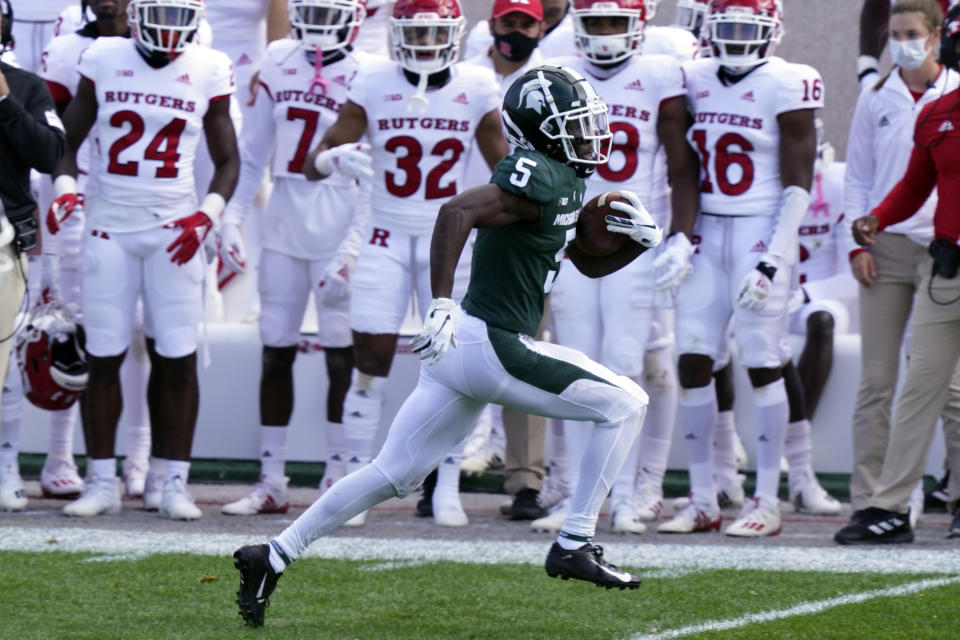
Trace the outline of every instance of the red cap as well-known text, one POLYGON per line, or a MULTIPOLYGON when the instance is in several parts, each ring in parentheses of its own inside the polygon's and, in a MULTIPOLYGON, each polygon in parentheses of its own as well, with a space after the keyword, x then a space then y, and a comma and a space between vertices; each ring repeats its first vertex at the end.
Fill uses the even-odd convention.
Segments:
POLYGON ((541 0, 496 0, 493 5, 492 16, 493 19, 498 19, 510 13, 517 12, 525 14, 539 21, 543 22, 543 12, 541 0))

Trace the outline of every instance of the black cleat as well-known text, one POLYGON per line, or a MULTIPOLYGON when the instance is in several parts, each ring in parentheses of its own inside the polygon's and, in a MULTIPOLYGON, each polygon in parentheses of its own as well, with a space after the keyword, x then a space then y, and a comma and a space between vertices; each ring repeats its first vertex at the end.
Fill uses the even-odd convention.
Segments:
POLYGON ((948 532, 946 536, 949 539, 960 538, 960 506, 954 512, 953 519, 948 532))
POLYGON ((874 507, 870 507, 854 513, 850 523, 835 534, 834 539, 838 544, 844 545, 912 543, 914 539, 914 534, 910 526, 908 515, 897 513, 874 507))
POLYGON ((262 627, 265 619, 265 610, 269 603, 269 597, 272 593, 281 574, 276 573, 269 562, 269 544, 264 544, 243 546, 233 553, 235 567, 240 571, 240 586, 237 592, 237 603, 239 607, 239 612, 248 627, 262 627))
POLYGON ((604 559, 602 547, 588 543, 576 550, 564 550, 558 543, 554 542, 548 554, 545 565, 546 573, 551 577, 559 577, 565 580, 576 579, 594 583, 599 587, 626 589, 637 589, 641 583, 641 579, 609 563, 604 559))
POLYGON ((514 497, 513 502, 506 511, 505 515, 511 520, 536 520, 547 515, 547 511, 542 505, 539 500, 539 492, 534 489, 527 488, 519 491, 514 497))
POLYGON ((422 494, 416 505, 416 511, 415 515, 418 517, 433 517, 433 511, 432 498, 436 486, 438 474, 438 470, 436 468, 425 477, 421 488, 422 494))
POLYGON ((924 503, 924 512, 948 512, 949 497, 947 490, 950 474, 948 470, 943 477, 938 482, 934 489, 925 494, 924 503))

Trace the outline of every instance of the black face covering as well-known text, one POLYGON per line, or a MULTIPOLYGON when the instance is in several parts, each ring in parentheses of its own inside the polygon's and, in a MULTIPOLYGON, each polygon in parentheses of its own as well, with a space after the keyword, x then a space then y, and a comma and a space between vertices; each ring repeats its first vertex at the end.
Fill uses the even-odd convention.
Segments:
POLYGON ((2 27, 0 27, 0 45, 4 50, 13 44, 12 28, 13 20, 13 12, 12 5, 9 0, 0 1, 0 12, 2 12, 2 27))
POLYGON ((522 62, 529 58, 539 43, 539 39, 530 37, 518 31, 514 31, 504 35, 494 34, 494 47, 504 58, 512 62, 522 62))

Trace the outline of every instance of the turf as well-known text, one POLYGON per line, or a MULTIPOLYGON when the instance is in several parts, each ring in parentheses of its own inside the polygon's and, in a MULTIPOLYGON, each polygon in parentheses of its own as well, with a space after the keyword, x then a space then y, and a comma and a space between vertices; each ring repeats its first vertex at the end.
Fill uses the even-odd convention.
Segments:
MULTIPOLYGON (((391 568, 381 563, 306 558, 295 564, 279 582, 263 629, 244 629, 233 600, 237 577, 230 558, 180 554, 105 561, 89 554, 4 552, 0 554, 0 638, 238 638, 437 639, 544 639, 611 640, 661 632, 714 620, 722 620, 915 581, 923 576, 741 571, 725 570, 647 579, 638 591, 605 591, 588 584, 548 579, 540 567, 525 565, 470 565, 441 562, 391 568)), ((960 585, 954 584, 904 596, 879 598, 818 613, 689 637, 730 638, 955 638, 956 621, 951 614, 960 595, 960 585)))

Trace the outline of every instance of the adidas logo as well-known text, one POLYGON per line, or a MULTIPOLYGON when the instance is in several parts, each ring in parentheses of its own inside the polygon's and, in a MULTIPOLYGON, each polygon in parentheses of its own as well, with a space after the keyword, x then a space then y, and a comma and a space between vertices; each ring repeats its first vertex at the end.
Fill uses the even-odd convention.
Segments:
POLYGON ((766 435, 760 435, 758 439, 759 442, 769 442, 769 440, 766 435))
POLYGON ((706 98, 710 96, 710 94, 708 90, 704 90, 697 93, 696 96, 697 99, 702 99, 706 98))
POLYGON ((939 132, 945 132, 954 130, 952 123, 948 120, 944 121, 938 129, 939 132))
POLYGON ((625 86, 625 89, 642 91, 644 90, 640 79, 636 79, 629 84, 625 86))
POLYGON ((890 122, 886 115, 883 115, 880 120, 878 124, 878 127, 885 127, 890 125, 890 122))
POLYGON ((344 75, 340 75, 335 77, 332 81, 338 84, 345 86, 347 85, 347 81, 344 75))
POLYGON ((358 411, 354 411, 350 414, 352 418, 353 417, 359 418, 363 417, 361 413, 358 411))
POLYGON ((466 93, 461 93, 453 99, 453 102, 466 105, 469 104, 466 93))
POLYGON ((282 70, 282 74, 286 76, 290 76, 297 75, 298 71, 298 69, 294 68, 285 68, 282 70))
POLYGON ((174 79, 176 82, 185 83, 183 84, 191 85, 191 83, 188 72, 174 79))
POLYGON ((692 433, 688 433, 685 437, 686 440, 696 440, 698 439, 696 435, 692 433))
POLYGON ((249 65, 253 62, 251 58, 244 52, 238 59, 236 63, 237 66, 244 65, 249 65))
POLYGON ((265 458, 269 457, 273 457, 273 454, 268 450, 263 452, 261 457, 265 457, 265 458))
POLYGON ((751 252, 766 252, 767 248, 765 244, 762 240, 760 240, 752 247, 751 252))
POLYGON ((741 99, 746 101, 755 102, 755 96, 753 91, 749 89, 749 91, 742 95, 741 99))

